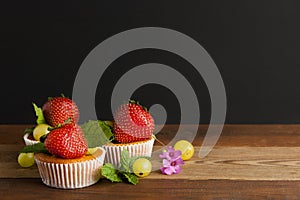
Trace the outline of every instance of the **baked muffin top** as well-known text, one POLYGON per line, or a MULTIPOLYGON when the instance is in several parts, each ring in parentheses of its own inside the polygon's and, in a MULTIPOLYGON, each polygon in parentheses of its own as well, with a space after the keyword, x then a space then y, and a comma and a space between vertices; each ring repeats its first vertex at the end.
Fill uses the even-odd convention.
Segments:
POLYGON ((147 139, 142 141, 138 141, 129 143, 113 143, 111 142, 104 145, 106 146, 125 146, 138 144, 142 144, 147 142, 153 139, 151 138, 152 139, 147 139))
POLYGON ((39 153, 35 154, 35 157, 38 161, 50 163, 63 164, 75 163, 89 161, 101 156, 103 152, 102 151, 101 149, 97 149, 93 154, 88 154, 83 156, 83 157, 72 159, 66 159, 57 157, 53 155, 43 153, 39 153))

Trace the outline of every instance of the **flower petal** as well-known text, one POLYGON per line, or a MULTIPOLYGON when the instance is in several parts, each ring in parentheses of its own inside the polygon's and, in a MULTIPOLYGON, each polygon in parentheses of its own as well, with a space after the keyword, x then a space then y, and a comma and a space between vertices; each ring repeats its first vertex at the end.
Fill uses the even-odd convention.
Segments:
POLYGON ((181 157, 179 158, 176 160, 175 159, 176 165, 180 165, 185 163, 184 162, 181 157))
POLYGON ((181 168, 180 165, 178 165, 174 166, 174 168, 175 172, 173 173, 177 174, 181 172, 181 168))
POLYGON ((164 152, 158 156, 161 158, 166 158, 168 153, 169 152, 164 152))
POLYGON ((174 150, 174 157, 178 157, 182 155, 182 152, 180 150, 176 150, 175 152, 174 150))
POLYGON ((165 159, 163 159, 163 167, 170 167, 171 166, 171 162, 169 160, 165 159))
POLYGON ((168 168, 163 167, 159 168, 161 169, 162 174, 171 175, 169 171, 167 170, 168 168))
POLYGON ((165 170, 164 170, 166 174, 170 175, 176 172, 174 167, 172 166, 165 168, 165 170))
POLYGON ((174 152, 175 151, 173 147, 172 146, 168 146, 167 149, 168 152, 174 152))

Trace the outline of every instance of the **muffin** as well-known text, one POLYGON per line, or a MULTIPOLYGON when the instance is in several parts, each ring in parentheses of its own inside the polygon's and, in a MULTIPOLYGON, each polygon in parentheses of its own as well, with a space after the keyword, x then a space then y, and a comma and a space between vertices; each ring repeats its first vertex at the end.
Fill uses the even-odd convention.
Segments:
POLYGON ((24 133, 23 139, 25 143, 27 146, 32 145, 33 145, 40 142, 40 141, 35 140, 32 135, 33 134, 27 133, 25 135, 24 133))
POLYGON ((23 137, 24 141, 27 146, 36 144, 40 142, 42 138, 46 138, 44 137, 49 133, 52 128, 51 126, 45 123, 41 123, 36 125, 32 128, 29 128, 24 131, 25 133, 25 135, 23 137))
POLYGON ((35 154, 35 160, 38 167, 41 178, 44 184, 51 187, 66 189, 70 189, 81 188, 89 186, 96 183, 100 178, 100 170, 103 165, 104 160, 106 151, 103 148, 99 147, 93 154, 88 154, 83 156, 79 158, 71 159, 60 158, 50 154, 40 153, 35 154))
POLYGON ((154 142, 154 138, 153 138, 142 141, 140 141, 128 143, 109 143, 105 145, 101 146, 105 149, 106 153, 106 156, 104 162, 113 164, 116 167, 118 167, 120 163, 121 157, 121 153, 123 149, 126 149, 131 157, 140 156, 144 156, 151 157, 154 142))
POLYGON ((116 167, 118 167, 121 159, 121 153, 124 148, 129 152, 129 157, 140 156, 144 156, 151 157, 154 140, 153 135, 155 126, 153 118, 146 107, 142 106, 138 101, 131 100, 127 103, 121 104, 114 113, 114 120, 111 125, 114 138, 113 142, 102 146, 108 152, 104 161, 112 164, 116 167))
POLYGON ((90 146, 89 147, 88 142, 94 139, 90 136, 94 130, 88 130, 84 133, 80 125, 77 124, 79 117, 79 111, 75 102, 63 96, 59 97, 48 98, 47 102, 40 108, 33 103, 37 118, 37 124, 32 131, 29 129, 24 131, 32 132, 24 135, 24 142, 28 145, 32 145, 25 150, 25 152, 35 153, 34 159, 39 171, 43 183, 48 186, 57 188, 68 189, 72 189, 86 187, 95 183, 99 180, 101 174, 100 170, 103 165, 106 151, 97 144, 90 146))

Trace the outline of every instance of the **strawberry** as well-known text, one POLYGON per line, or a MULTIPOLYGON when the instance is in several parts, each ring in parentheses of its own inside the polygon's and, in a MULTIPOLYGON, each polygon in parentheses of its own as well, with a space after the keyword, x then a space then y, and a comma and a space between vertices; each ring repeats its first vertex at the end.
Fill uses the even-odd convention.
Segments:
POLYGON ((68 124, 52 130, 47 136, 45 140, 44 144, 47 150, 52 154, 58 157, 69 159, 82 157, 87 152, 88 148, 87 143, 84 137, 82 130, 79 125, 72 123, 68 123, 68 124))
POLYGON ((65 123, 66 120, 70 119, 70 122, 77 123, 79 119, 79 111, 77 106, 74 101, 68 98, 64 97, 54 97, 56 98, 51 98, 43 105, 42 109, 45 119, 50 126, 56 127, 65 123))
POLYGON ((154 130, 154 121, 152 117, 148 111, 142 106, 137 102, 131 100, 128 104, 124 104, 119 107, 116 111, 114 117, 115 122, 113 126, 113 130, 115 139, 116 140, 121 143, 126 143, 145 140, 151 138, 154 130))

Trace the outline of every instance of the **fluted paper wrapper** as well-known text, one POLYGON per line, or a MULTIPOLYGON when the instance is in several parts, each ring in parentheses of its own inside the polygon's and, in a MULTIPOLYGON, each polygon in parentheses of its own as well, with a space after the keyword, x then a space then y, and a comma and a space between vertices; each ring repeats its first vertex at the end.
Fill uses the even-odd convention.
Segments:
POLYGON ((29 133, 26 133, 23 137, 24 141, 26 145, 26 146, 33 145, 37 143, 39 143, 39 141, 29 139, 29 137, 28 139, 29 133))
POLYGON ((102 150, 102 154, 98 157, 95 157, 94 159, 81 162, 70 163, 66 164, 56 163, 49 163, 41 161, 35 159, 38 167, 41 178, 44 184, 51 187, 66 189, 73 189, 86 187, 96 183, 100 178, 100 170, 103 165, 105 154, 105 149, 98 147, 102 150))
POLYGON ((102 147, 106 150, 105 163, 110 163, 117 167, 119 166, 121 158, 121 153, 123 149, 125 149, 129 152, 129 156, 131 157, 138 156, 144 156, 151 157, 152 153, 153 146, 154 142, 154 138, 152 138, 152 139, 135 143, 123 144, 113 144, 103 145, 102 147))

